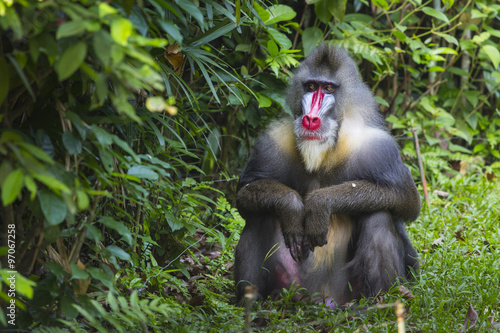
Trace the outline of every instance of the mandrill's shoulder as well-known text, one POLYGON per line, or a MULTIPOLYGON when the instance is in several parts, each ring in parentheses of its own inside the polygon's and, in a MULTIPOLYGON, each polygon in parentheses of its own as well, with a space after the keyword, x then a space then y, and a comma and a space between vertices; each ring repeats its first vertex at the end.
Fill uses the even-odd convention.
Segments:
POLYGON ((253 150, 240 178, 240 187, 246 184, 259 179, 274 179, 286 184, 289 182, 290 175, 295 172, 292 167, 298 164, 300 158, 296 147, 295 138, 293 127, 293 119, 289 118, 283 118, 272 122, 258 138, 255 143, 253 150))
POLYGON ((265 132, 265 136, 269 138, 273 144, 275 149, 279 150, 279 152, 288 156, 292 158, 300 156, 298 154, 296 138, 294 132, 294 120, 290 117, 285 117, 278 120, 273 121, 268 127, 265 132))

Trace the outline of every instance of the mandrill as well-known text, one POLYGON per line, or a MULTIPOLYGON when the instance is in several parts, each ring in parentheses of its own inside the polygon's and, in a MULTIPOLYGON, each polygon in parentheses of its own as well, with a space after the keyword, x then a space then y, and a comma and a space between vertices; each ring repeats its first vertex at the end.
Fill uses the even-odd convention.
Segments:
POLYGON ((310 54, 297 69, 289 87, 288 99, 294 118, 286 118, 274 121, 257 140, 249 160, 240 177, 237 193, 237 208, 246 221, 235 255, 235 278, 238 303, 242 299, 245 286, 255 285, 261 297, 266 297, 293 285, 299 285, 312 294, 321 295, 329 306, 336 307, 355 299, 376 296, 379 292, 386 291, 398 280, 408 278, 419 266, 417 255, 406 234, 404 222, 416 220, 420 211, 420 197, 408 168, 402 163, 398 147, 388 131, 369 88, 361 81, 356 65, 345 50, 323 44, 310 54))

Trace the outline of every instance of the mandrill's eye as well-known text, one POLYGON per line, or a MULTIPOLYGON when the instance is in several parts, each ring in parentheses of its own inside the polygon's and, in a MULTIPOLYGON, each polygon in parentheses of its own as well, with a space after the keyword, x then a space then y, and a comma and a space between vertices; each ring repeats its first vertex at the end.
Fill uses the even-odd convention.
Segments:
POLYGON ((306 90, 309 92, 313 92, 317 90, 318 86, 317 84, 313 82, 310 82, 306 84, 306 90))
POLYGON ((324 92, 327 93, 333 93, 335 90, 335 86, 331 85, 326 85, 324 88, 324 92))

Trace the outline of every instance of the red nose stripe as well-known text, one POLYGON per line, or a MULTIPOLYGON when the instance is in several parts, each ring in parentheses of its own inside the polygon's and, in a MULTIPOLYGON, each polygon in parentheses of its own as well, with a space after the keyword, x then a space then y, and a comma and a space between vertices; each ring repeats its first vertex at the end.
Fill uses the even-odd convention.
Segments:
POLYGON ((302 125, 305 129, 314 131, 318 129, 321 125, 321 119, 317 115, 321 107, 323 99, 325 95, 320 87, 317 91, 313 92, 311 106, 311 108, 308 114, 304 116, 302 121, 302 125))
POLYGON ((309 113, 312 117, 316 116, 321 107, 323 99, 325 94, 323 93, 321 88, 320 87, 317 91, 313 92, 312 102, 311 105, 311 109, 309 113))

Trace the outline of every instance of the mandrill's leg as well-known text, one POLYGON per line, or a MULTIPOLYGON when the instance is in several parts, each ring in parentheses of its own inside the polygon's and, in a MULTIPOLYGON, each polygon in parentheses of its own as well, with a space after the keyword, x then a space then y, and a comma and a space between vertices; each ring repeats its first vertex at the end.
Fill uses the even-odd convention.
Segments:
POLYGON ((403 222, 393 221, 389 212, 382 211, 369 214, 364 214, 356 221, 353 233, 354 256, 347 266, 349 273, 351 282, 363 297, 372 297, 377 295, 381 291, 386 291, 400 278, 404 279, 405 275, 405 250, 402 237, 395 225, 403 222))

